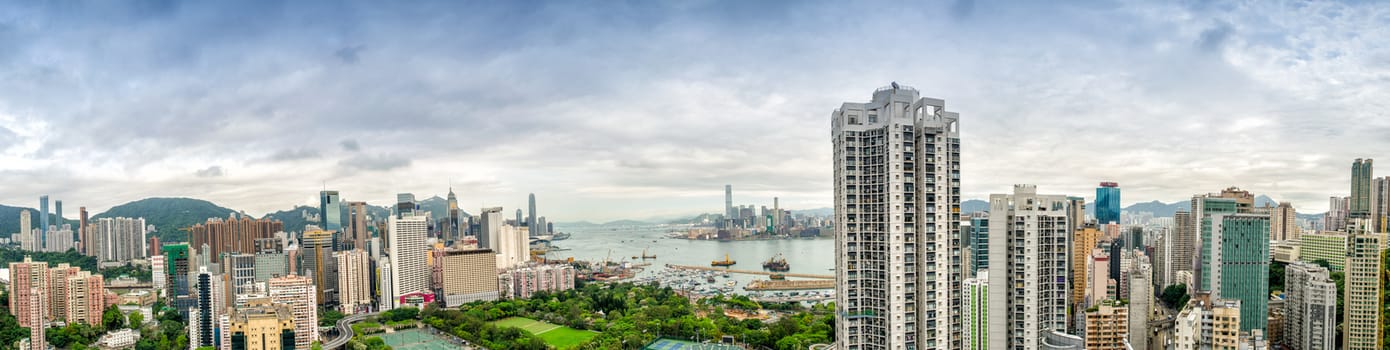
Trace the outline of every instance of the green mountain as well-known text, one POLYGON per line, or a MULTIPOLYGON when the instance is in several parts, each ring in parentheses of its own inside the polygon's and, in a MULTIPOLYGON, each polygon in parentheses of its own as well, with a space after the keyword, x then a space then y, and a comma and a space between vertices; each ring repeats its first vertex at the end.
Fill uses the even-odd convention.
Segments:
MULTIPOLYGON (((448 206, 447 199, 437 196, 434 196, 418 202, 420 209, 429 212, 434 220, 441 219, 447 216, 448 206)), ((460 208, 463 215, 466 216, 470 216, 467 211, 460 208)))
MULTIPOLYGON (((26 210, 30 212, 31 220, 31 228, 38 229, 40 224, 38 210, 31 208, 15 207, 0 205, 0 237, 9 237, 13 234, 19 232, 20 222, 20 212, 26 210)), ((54 213, 50 212, 50 216, 51 224, 60 226, 54 213)), ((65 222, 71 225, 75 231, 80 222, 70 219, 65 222)))
POLYGON ((107 211, 93 216, 93 218, 112 218, 117 217, 144 218, 147 225, 154 225, 156 232, 152 235, 158 237, 161 243, 170 242, 185 242, 189 239, 187 233, 179 229, 205 222, 210 218, 226 218, 237 211, 203 200, 187 198, 146 198, 113 207, 107 211))
POLYGON ((318 207, 306 206, 298 206, 292 209, 274 212, 266 215, 263 218, 267 217, 272 219, 282 221, 284 230, 288 232, 303 232, 306 225, 320 225, 319 218, 320 209, 318 207))

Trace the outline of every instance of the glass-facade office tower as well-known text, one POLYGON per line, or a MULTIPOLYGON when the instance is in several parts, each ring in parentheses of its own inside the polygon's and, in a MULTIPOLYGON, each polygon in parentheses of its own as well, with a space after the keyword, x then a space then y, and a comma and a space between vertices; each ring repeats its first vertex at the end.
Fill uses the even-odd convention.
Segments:
POLYGON ((324 230, 342 233, 342 207, 338 191, 320 191, 320 216, 322 225, 324 230))
POLYGON ((844 103, 831 114, 834 162, 836 262, 836 345, 843 349, 962 349, 962 242, 960 228, 960 147, 958 114, 946 111, 942 99, 922 98, 917 90, 895 84, 874 91, 871 103, 844 103))
POLYGON ((528 216, 526 224, 528 231, 531 236, 537 236, 544 234, 537 227, 536 201, 533 193, 528 195, 528 216))
POLYGON ((1111 182, 1102 182, 1096 190, 1095 211, 1096 220, 1101 225, 1112 223, 1120 223, 1121 210, 1121 193, 1117 183, 1111 182))
POLYGON ((1372 181, 1373 163, 1372 159, 1356 159, 1352 165, 1351 188, 1351 192, 1348 218, 1354 218, 1367 219, 1371 218, 1373 200, 1372 181))
POLYGON ((989 269, 989 217, 987 212, 978 212, 972 214, 970 220, 969 234, 966 236, 969 241, 968 248, 970 255, 969 265, 966 274, 974 276, 978 270, 989 269))
POLYGON ((40 247, 46 247, 48 229, 49 227, 49 217, 48 202, 49 198, 46 194, 40 197, 40 213, 39 217, 40 221, 40 234, 37 246, 40 247))

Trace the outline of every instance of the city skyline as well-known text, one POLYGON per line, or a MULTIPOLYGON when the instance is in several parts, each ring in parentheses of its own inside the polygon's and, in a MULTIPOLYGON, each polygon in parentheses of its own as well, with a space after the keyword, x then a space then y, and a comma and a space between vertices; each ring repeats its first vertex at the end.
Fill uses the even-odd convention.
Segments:
POLYGON ((843 14, 871 11, 877 4, 642 3, 591 7, 569 4, 421 4, 401 8, 362 3, 337 6, 317 2, 206 4, 4 4, 0 27, 10 28, 0 54, 0 75, 18 77, 0 89, 0 152, 0 204, 31 207, 40 193, 99 211, 145 197, 193 197, 257 215, 301 205, 317 206, 320 188, 343 191, 343 199, 388 204, 396 192, 441 194, 452 183, 466 211, 484 207, 525 208, 525 193, 542 193, 541 211, 552 221, 626 219, 719 212, 720 185, 734 184, 735 204, 764 203, 777 196, 786 208, 832 207, 831 148, 824 146, 826 109, 896 80, 972 115, 963 127, 962 199, 983 199, 1019 183, 1037 184, 1056 194, 1088 195, 1098 181, 1116 181, 1124 187, 1124 205, 1155 200, 1169 203, 1230 185, 1292 203, 1303 213, 1324 212, 1330 195, 1349 196, 1342 180, 1350 159, 1377 157, 1364 151, 1390 148, 1390 119, 1379 116, 1388 87, 1380 84, 1390 31, 1377 25, 1388 4, 1096 4, 1092 6, 958 2, 912 5, 871 22, 848 21, 843 14), (869 38, 882 42, 927 40, 931 44, 884 53, 871 68, 859 56, 827 49, 860 43, 869 38), (1036 136, 1013 142, 1020 129, 1036 136), (129 40, 99 40, 112 34, 129 40))

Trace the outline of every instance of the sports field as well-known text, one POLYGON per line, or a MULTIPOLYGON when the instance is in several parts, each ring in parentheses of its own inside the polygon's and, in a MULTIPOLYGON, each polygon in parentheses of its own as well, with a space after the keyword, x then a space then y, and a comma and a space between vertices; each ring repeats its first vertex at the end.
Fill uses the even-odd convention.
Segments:
POLYGON ((568 349, 584 343, 598 334, 590 331, 580 330, 525 318, 517 317, 512 317, 492 322, 499 327, 514 327, 519 328, 540 338, 550 345, 558 349, 568 349))
POLYGON ((410 329, 389 333, 382 333, 374 335, 379 337, 395 350, 446 350, 463 349, 461 345, 453 343, 452 339, 438 337, 427 332, 421 329, 410 329))

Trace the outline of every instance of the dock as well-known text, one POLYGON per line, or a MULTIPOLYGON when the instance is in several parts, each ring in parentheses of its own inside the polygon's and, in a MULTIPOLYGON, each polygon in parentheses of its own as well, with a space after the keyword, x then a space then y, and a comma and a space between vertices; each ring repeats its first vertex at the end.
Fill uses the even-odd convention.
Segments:
POLYGON ((756 291, 793 290, 833 289, 835 286, 833 280, 799 280, 769 281, 758 280, 751 282, 745 286, 745 290, 756 291))
POLYGON ((675 269, 707 271, 722 272, 744 274, 770 276, 774 274, 781 274, 789 278, 804 278, 817 279, 832 280, 836 277, 832 275, 824 275, 780 272, 759 271, 749 270, 740 270, 724 268, 700 266, 676 265, 667 264, 666 267, 675 269))

